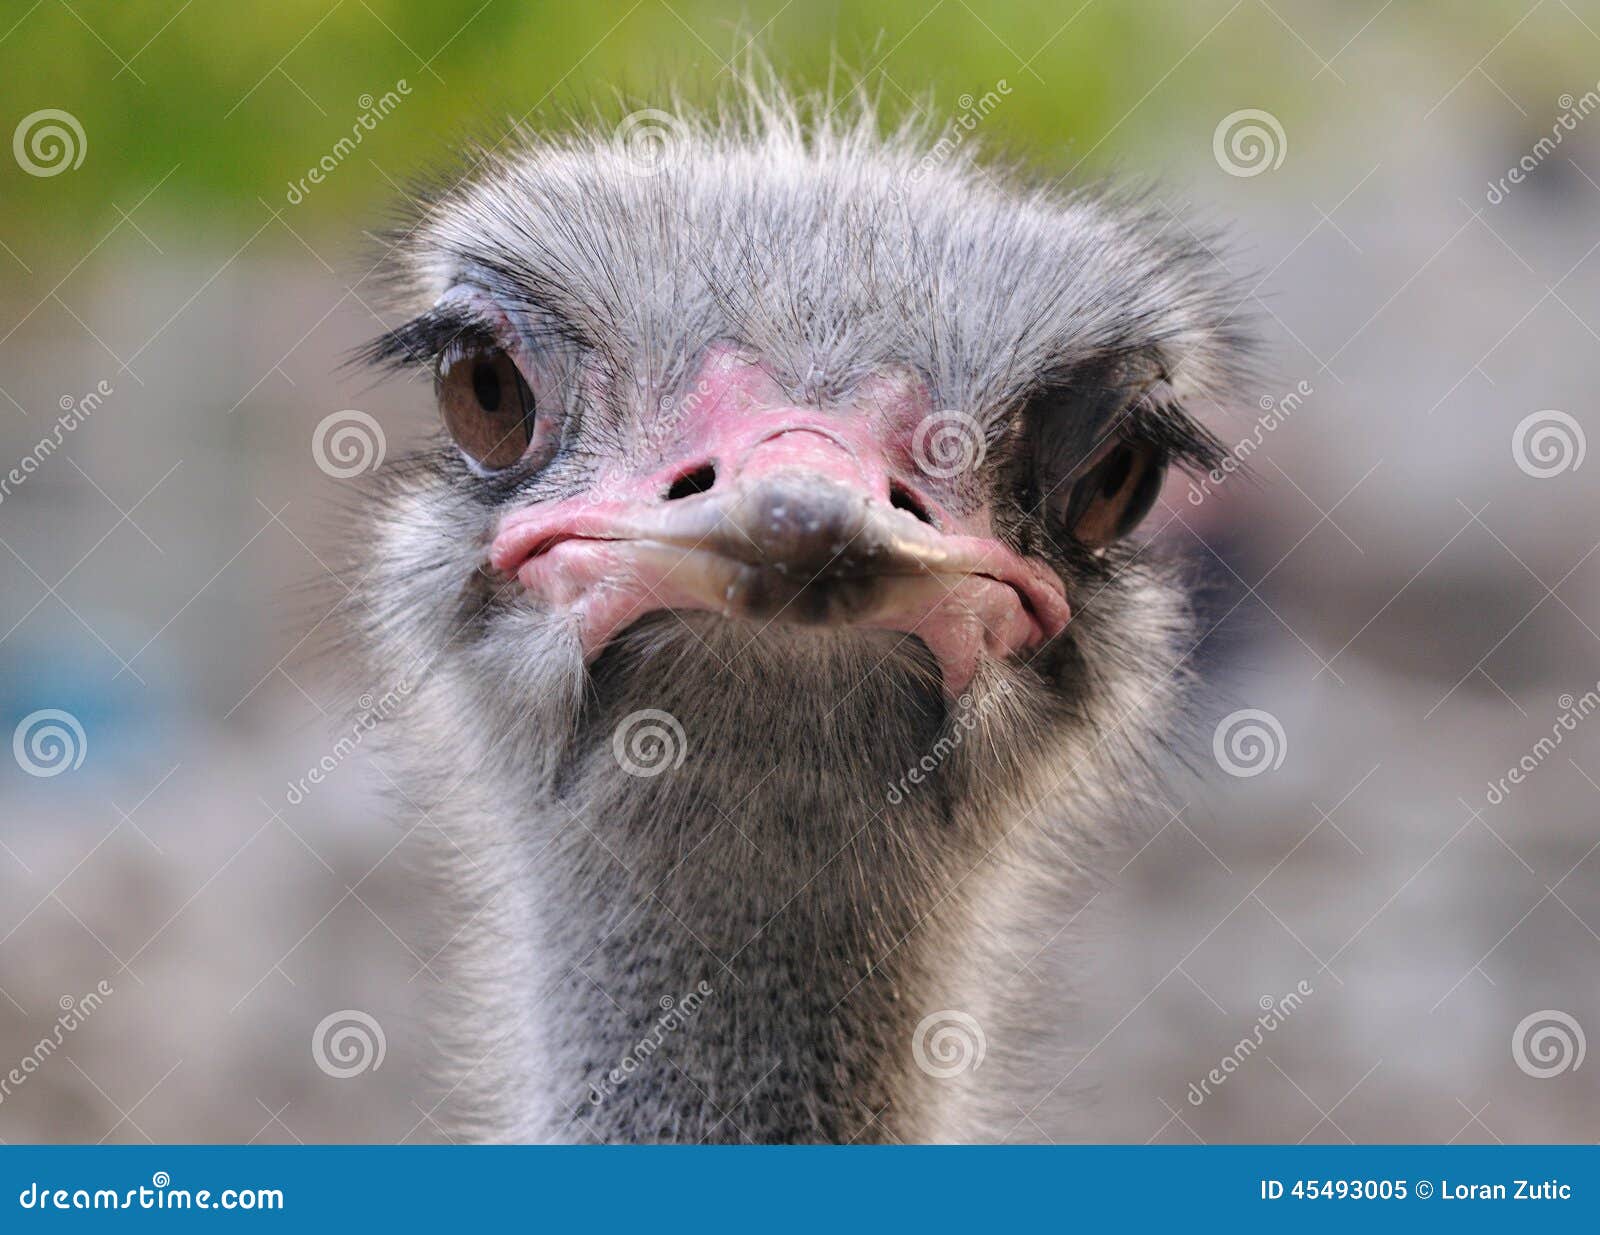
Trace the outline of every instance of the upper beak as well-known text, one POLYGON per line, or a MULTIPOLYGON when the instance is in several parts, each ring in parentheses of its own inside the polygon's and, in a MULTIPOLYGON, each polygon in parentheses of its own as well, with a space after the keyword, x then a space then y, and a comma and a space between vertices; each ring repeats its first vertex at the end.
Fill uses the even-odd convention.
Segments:
POLYGON ((800 425, 766 432, 740 449, 728 449, 700 470, 714 472, 714 481, 701 492, 674 500, 656 490, 626 500, 577 500, 517 510, 503 521, 491 549, 491 565, 520 578, 529 590, 577 612, 591 654, 631 619, 653 609, 704 609, 761 620, 874 626, 917 635, 933 649, 953 690, 969 680, 979 653, 1006 654, 1047 641, 1065 626, 1069 613, 1060 579, 1042 561, 1022 558, 995 538, 936 529, 931 499, 894 504, 891 486, 906 491, 870 453, 830 426, 800 425))

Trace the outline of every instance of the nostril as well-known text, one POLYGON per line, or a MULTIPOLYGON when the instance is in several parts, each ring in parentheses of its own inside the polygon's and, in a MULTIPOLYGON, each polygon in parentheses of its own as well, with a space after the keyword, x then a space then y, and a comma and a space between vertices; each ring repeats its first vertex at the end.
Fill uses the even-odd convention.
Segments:
POLYGON ((897 483, 890 486, 890 502, 893 507, 908 512, 922 522, 932 526, 936 526, 933 519, 926 509, 910 491, 897 483))
POLYGON ((709 491, 714 486, 716 479, 716 472, 712 463, 706 463, 679 476, 667 491, 666 500, 677 500, 709 491))

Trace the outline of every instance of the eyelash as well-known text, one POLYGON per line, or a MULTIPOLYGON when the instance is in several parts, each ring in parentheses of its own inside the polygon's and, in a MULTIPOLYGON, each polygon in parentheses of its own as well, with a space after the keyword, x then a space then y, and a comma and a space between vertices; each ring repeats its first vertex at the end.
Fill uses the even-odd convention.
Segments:
POLYGON ((393 372, 420 370, 431 376, 437 372, 441 360, 454 351, 463 353, 473 347, 488 348, 501 346, 490 326, 475 316, 447 310, 434 310, 376 338, 358 351, 356 360, 393 372))
POLYGON ((1148 446, 1159 451, 1172 463, 1198 471, 1207 471, 1218 465, 1227 452, 1222 442, 1206 428, 1193 420, 1175 404, 1155 405, 1141 398, 1122 413, 1120 430, 1125 440, 1148 446))
POLYGON ((1227 452, 1222 442, 1184 412, 1174 399, 1158 397, 1168 391, 1148 391, 1128 402, 1120 385, 1093 386, 1086 389, 1081 383, 1050 385, 1030 400, 1030 406, 1054 408, 1068 416, 1093 411, 1096 403, 1118 402, 1117 409, 1098 421, 1091 441, 1078 447, 1085 462, 1113 438, 1155 449, 1171 464, 1197 472, 1205 472, 1218 465, 1227 452))

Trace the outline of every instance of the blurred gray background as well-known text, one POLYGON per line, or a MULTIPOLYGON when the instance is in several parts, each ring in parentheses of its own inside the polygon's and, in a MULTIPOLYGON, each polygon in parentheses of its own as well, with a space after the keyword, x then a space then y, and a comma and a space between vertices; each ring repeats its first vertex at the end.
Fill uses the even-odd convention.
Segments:
POLYGON ((4 1141, 436 1140, 419 1006, 432 985, 404 837, 428 823, 392 800, 381 760, 360 749, 297 805, 287 788, 328 752, 350 707, 306 656, 338 585, 323 563, 350 487, 315 464, 316 426, 346 408, 377 417, 393 455, 431 423, 428 392, 339 368, 349 348, 383 328, 362 235, 462 130, 498 139, 512 116, 542 128, 591 97, 711 98, 752 36, 798 84, 825 82, 833 52, 876 83, 888 108, 955 116, 1003 78, 1011 91, 975 136, 1081 180, 1116 173, 1151 182, 1176 231, 1228 223, 1235 243, 1215 256, 1251 290, 1238 312, 1262 324, 1271 358, 1219 436, 1256 442, 1255 409, 1285 409, 1251 454, 1253 478, 1230 476, 1197 504, 1175 483, 1162 534, 1189 544, 1216 585, 1215 632, 1198 654, 1220 691, 1200 705, 1205 734, 1238 709, 1262 709, 1282 728, 1278 766, 1231 777, 1208 761, 1172 787, 1163 825, 1082 913, 1048 925, 1012 979, 1060 991, 1055 1059, 1011 1137, 1063 1141, 1590 1141, 1600 1138, 1600 1062, 1576 1064, 1578 1035, 1600 1033, 1600 720, 1589 716, 1534 753, 1600 679, 1600 460, 1585 462, 1600 332, 1600 11, 1572 0, 1473 5, 1293 0, 1151 4, 594 4, 338 2, 76 5, 41 0, 0 17, 0 128, 16 137, 0 176, 0 473, 33 461, 0 495, 0 740, 70 714, 68 758, 0 749, 0 1074, 32 1057, 22 1083, 0 1087, 4 1141), (382 1026, 382 1065, 341 1080, 316 1066, 312 1034, 326 1016, 355 1008, 382 1026), (1192 1090, 1255 1029, 1263 1005, 1304 983, 1313 992, 1197 1103, 1192 1090), (289 189, 402 78, 409 91, 300 202, 289 189), (1554 1012, 1568 1019, 1547 1067, 1513 1049, 1554 1012), (111 991, 76 1028, 58 1030, 62 1008, 104 983, 111 991), (66 160, 24 138, 63 125, 66 160), (1533 770, 1490 792, 1526 756, 1533 770))

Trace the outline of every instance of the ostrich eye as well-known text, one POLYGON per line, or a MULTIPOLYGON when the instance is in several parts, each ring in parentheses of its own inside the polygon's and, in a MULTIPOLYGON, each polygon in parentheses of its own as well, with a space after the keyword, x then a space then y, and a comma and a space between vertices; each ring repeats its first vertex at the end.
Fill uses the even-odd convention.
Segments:
POLYGON ((1139 442, 1116 441, 1073 483, 1063 509, 1066 526, 1078 542, 1094 549, 1127 535, 1141 522, 1153 506, 1163 484, 1167 460, 1159 449, 1139 442))
POLYGON ((515 465, 526 453, 533 434, 536 400, 514 361, 503 349, 469 351, 442 361, 437 382, 438 396, 445 425, 454 441, 469 458, 487 471, 497 471, 515 465))

